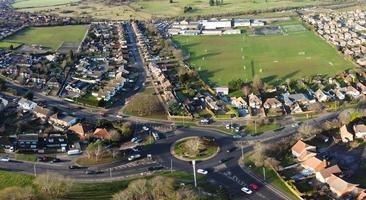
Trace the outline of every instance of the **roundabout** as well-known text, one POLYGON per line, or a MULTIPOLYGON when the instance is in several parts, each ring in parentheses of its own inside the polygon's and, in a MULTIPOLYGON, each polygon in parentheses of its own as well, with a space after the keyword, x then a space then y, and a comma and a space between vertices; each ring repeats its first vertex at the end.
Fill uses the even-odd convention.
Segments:
POLYGON ((202 161, 208 160, 214 157, 219 153, 220 149, 219 145, 215 142, 215 138, 211 137, 190 136, 192 137, 186 137, 178 140, 173 143, 170 150, 172 155, 176 158, 180 160, 189 161, 195 160, 202 161))

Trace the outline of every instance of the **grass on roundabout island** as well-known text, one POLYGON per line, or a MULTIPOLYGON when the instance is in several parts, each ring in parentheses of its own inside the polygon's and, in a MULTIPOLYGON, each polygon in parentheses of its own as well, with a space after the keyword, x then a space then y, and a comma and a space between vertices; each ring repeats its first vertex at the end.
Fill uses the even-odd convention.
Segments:
POLYGON ((174 143, 171 150, 173 155, 177 158, 183 160, 207 160, 215 156, 219 151, 219 146, 215 143, 214 139, 195 136, 191 137, 187 137, 177 141, 178 142, 174 143))

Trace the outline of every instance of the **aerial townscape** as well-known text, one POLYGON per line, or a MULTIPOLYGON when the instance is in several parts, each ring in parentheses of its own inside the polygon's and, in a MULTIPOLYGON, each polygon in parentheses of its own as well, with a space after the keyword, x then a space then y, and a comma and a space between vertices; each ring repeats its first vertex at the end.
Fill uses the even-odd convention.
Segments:
POLYGON ((226 200, 366 200, 366 1, 355 0, 80 0, 0 0, 0 200, 226 200))

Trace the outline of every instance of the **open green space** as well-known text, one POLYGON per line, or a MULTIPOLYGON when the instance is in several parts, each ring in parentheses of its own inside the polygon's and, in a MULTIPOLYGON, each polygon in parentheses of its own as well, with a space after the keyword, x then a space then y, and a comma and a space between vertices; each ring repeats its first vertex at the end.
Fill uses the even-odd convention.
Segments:
POLYGON ((5 38, 3 42, 9 42, 22 43, 30 45, 35 44, 40 45, 54 49, 60 47, 63 42, 80 43, 82 40, 87 30, 88 26, 84 25, 71 25, 69 26, 64 26, 42 27, 33 27, 24 29, 9 37, 5 38))
POLYGON ((173 155, 179 159, 186 160, 204 160, 209 159, 216 155, 219 149, 218 145, 213 141, 210 141, 200 137, 188 137, 181 140, 174 144, 173 149, 173 155))
POLYGON ((272 11, 272 9, 301 7, 305 6, 327 4, 337 2, 336 0, 303 0, 301 1, 295 0, 224 0, 217 6, 210 6, 209 1, 193 0, 175 0, 171 3, 165 0, 139 0, 123 2, 119 4, 117 0, 115 4, 104 4, 108 1, 94 0, 85 0, 72 4, 69 3, 77 1, 75 0, 19 0, 13 6, 22 10, 22 11, 39 12, 50 14, 58 14, 64 16, 80 17, 81 16, 91 16, 100 19, 123 20, 134 18, 139 19, 150 19, 154 17, 200 16, 205 15, 232 15, 255 14, 261 14, 262 11, 272 11), (189 12, 184 12, 184 8, 188 6, 192 8, 189 12), (58 1, 62 3, 55 3, 58 1))
POLYGON ((259 125, 255 126, 254 124, 250 124, 245 127, 245 133, 253 135, 258 135, 264 133, 264 132, 274 130, 281 127, 279 124, 272 123, 272 124, 259 125))
POLYGON ((79 2, 81 0, 16 0, 12 5, 13 7, 18 9, 25 8, 41 7, 45 7, 59 5, 67 4, 75 2, 79 2))
POLYGON ((245 81, 251 81, 256 74, 266 82, 272 84, 284 81, 287 79, 294 79, 319 74, 324 74, 330 76, 349 68, 353 68, 354 64, 338 53, 336 49, 324 41, 311 31, 306 29, 301 30, 300 22, 299 24, 285 25, 285 29, 289 32, 284 35, 258 36, 238 35, 216 36, 177 36, 173 38, 181 47, 190 53, 190 63, 199 73, 202 78, 211 85, 216 85, 227 86, 229 81, 240 78, 245 81))
POLYGON ((20 46, 21 44, 20 43, 10 42, 0 42, 0 48, 6 48, 7 49, 11 47, 12 46, 14 48, 16 48, 20 46))

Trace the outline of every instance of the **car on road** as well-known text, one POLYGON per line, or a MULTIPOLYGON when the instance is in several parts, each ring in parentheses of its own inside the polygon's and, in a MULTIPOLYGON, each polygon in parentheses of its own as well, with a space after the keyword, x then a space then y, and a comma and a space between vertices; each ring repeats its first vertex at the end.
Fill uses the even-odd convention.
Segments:
POLYGON ((136 141, 140 139, 139 137, 135 137, 131 139, 131 142, 135 143, 136 141))
POLYGON ((85 174, 90 175, 100 174, 104 172, 102 171, 88 170, 85 172, 85 174))
POLYGON ((137 146, 130 149, 134 152, 138 152, 142 150, 142 147, 141 146, 137 146))
POLYGON ((132 155, 128 157, 128 161, 131 161, 141 158, 141 155, 139 154, 136 154, 132 155))
POLYGON ((251 194, 254 192, 252 190, 246 187, 242 187, 241 190, 242 191, 247 194, 251 194))
POLYGON ((205 175, 209 174, 208 173, 208 171, 203 169, 199 169, 198 168, 197 173, 205 175))
POLYGON ((250 189, 255 190, 259 189, 258 188, 258 185, 254 183, 253 183, 249 185, 250 189))
POLYGON ((54 159, 51 159, 50 163, 56 163, 61 162, 61 159, 57 158, 52 158, 54 159))
POLYGON ((67 168, 72 169, 80 169, 83 168, 77 165, 71 165, 67 168))
POLYGON ((10 158, 8 157, 1 157, 0 160, 2 162, 10 162, 10 158))
POLYGON ((232 158, 230 157, 228 158, 224 158, 219 161, 219 164, 222 164, 230 160, 232 158))
POLYGON ((242 135, 240 134, 234 134, 233 137, 235 139, 241 139, 242 137, 242 135))
POLYGON ((146 170, 151 171, 155 171, 164 169, 164 167, 160 166, 154 166, 150 167, 146 170))
POLYGON ((149 131, 149 128, 147 126, 143 126, 142 129, 145 131, 149 131))
POLYGON ((230 153, 236 150, 238 148, 235 147, 234 147, 227 149, 226 152, 229 153, 230 153))
POLYGON ((295 123, 290 126, 293 128, 299 127, 299 123, 295 123))

